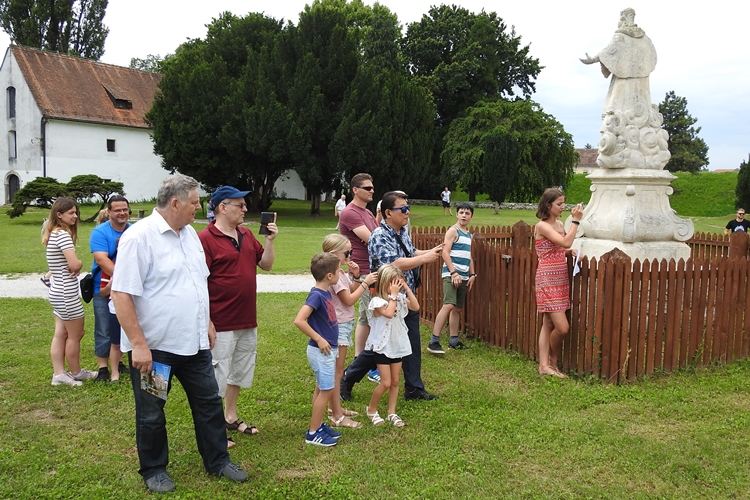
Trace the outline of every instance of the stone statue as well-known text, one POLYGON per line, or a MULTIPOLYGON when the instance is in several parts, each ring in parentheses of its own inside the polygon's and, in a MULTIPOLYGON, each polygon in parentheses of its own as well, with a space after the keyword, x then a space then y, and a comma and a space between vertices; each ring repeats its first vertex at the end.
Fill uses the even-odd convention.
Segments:
POLYGON ((664 169, 671 156, 668 150, 668 133, 662 129, 663 118, 656 105, 651 105, 649 77, 656 65, 656 51, 650 39, 634 22, 635 11, 629 8, 621 11, 617 29, 610 43, 592 58, 588 54, 580 60, 586 64, 600 63, 603 75, 611 79, 603 110, 597 164, 601 167, 590 174, 592 197, 584 212, 573 246, 589 257, 598 257, 617 247, 634 259, 677 259, 690 257, 690 249, 684 242, 693 236, 693 221, 679 218, 670 206, 669 197, 673 191, 669 183, 676 177, 664 169))
POLYGON ((600 63, 604 77, 612 76, 602 115, 601 134, 597 164, 605 168, 636 168, 663 169, 671 157, 667 145, 668 133, 661 128, 663 117, 650 101, 649 75, 655 69, 657 58, 655 48, 645 32, 634 23, 635 11, 629 8, 621 11, 617 29, 611 43, 595 56, 579 59, 586 64, 600 63))

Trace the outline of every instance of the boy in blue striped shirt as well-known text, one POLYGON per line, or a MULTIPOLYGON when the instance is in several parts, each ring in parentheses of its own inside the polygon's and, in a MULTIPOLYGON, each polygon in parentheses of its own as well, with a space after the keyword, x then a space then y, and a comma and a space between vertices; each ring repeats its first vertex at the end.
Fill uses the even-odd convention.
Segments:
POLYGON ((459 341, 458 332, 461 311, 464 306, 467 292, 471 289, 476 278, 471 251, 471 234, 468 230, 468 225, 473 216, 474 209, 471 204, 463 202, 457 205, 457 222, 447 230, 444 241, 442 255, 444 262, 442 271, 444 294, 444 304, 436 317, 434 326, 433 335, 427 349, 429 353, 441 355, 445 353, 439 342, 441 331, 448 321, 450 334, 449 347, 455 349, 466 349, 465 345, 459 341))

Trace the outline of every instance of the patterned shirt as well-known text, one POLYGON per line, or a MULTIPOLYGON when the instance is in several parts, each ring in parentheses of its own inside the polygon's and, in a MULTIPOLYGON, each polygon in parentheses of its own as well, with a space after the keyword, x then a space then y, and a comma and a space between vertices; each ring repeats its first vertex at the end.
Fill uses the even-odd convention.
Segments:
MULTIPOLYGON (((398 259, 404 257, 413 257, 416 250, 412 242, 409 234, 404 227, 398 233, 383 220, 380 225, 371 234, 368 247, 371 263, 370 268, 375 270, 383 265, 392 263, 398 259), (405 254, 403 249, 397 239, 399 237, 410 254, 405 254)), ((414 274, 413 270, 404 272, 407 285, 413 292, 416 292, 414 274)))
MULTIPOLYGON (((463 281, 469 280, 469 274, 471 258, 471 233, 462 231, 456 226, 454 226, 457 232, 458 237, 451 247, 450 254, 450 258, 455 271, 457 271, 463 281)), ((442 278, 450 277, 452 275, 444 262, 442 269, 442 278)))

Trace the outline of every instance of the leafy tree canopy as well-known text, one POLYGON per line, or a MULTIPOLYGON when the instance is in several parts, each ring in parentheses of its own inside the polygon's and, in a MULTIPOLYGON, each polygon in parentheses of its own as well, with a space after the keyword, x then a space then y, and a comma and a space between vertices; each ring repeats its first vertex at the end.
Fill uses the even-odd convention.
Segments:
MULTIPOLYGON (((100 211, 105 205, 111 195, 116 194, 126 195, 123 189, 123 183, 119 182, 107 181, 93 174, 74 176, 67 184, 61 183, 50 177, 39 177, 30 181, 21 189, 17 192, 12 207, 5 212, 12 218, 22 215, 28 206, 33 205, 49 207, 56 198, 63 196, 75 198, 79 203, 98 198, 101 202, 100 211)), ((86 221, 95 220, 98 213, 86 221)))
POLYGON ((161 73, 162 71, 161 67, 164 60, 164 58, 159 55, 148 54, 144 59, 133 57, 131 59, 129 67, 143 71, 146 71, 156 73, 161 73))
POLYGON ((745 210, 750 209, 750 155, 748 155, 748 160, 741 163, 737 181, 736 192, 736 197, 735 208, 745 208, 745 210))
POLYGON ((419 21, 408 25, 402 44, 403 58, 412 77, 430 92, 436 105, 436 130, 434 146, 433 164, 429 177, 433 182, 425 182, 425 190, 431 192, 441 188, 449 176, 441 175, 439 161, 444 145, 443 139, 453 121, 467 109, 481 100, 513 97, 518 94, 528 98, 535 90, 535 81, 542 67, 537 59, 530 56, 530 45, 521 45, 521 37, 517 36, 513 28, 509 29, 496 13, 483 11, 477 14, 456 6, 441 5, 430 9, 419 21))
POLYGON ((104 45, 109 29, 102 23, 109 0, 0 0, 0 25, 14 43, 34 48, 78 56, 98 61, 104 53, 104 45))
POLYGON ((663 114, 664 121, 662 126, 669 134, 668 147, 671 154, 671 158, 665 167, 670 171, 683 171, 695 173, 701 170, 706 170, 709 163, 708 156, 708 147, 703 139, 698 137, 701 127, 693 127, 697 120, 690 115, 687 109, 687 99, 676 95, 674 91, 669 91, 666 95, 664 101, 659 104, 659 111, 663 114))
POLYGON ((496 171, 501 168, 507 171, 507 162, 517 157, 515 176, 503 174, 505 178, 512 182, 505 194, 515 201, 535 200, 548 186, 566 184, 578 159, 573 143, 572 137, 554 117, 544 112, 539 105, 529 100, 506 101, 502 99, 491 101, 481 101, 467 110, 465 115, 454 120, 445 139, 445 147, 441 159, 450 181, 459 183, 468 191, 472 201, 477 193, 486 192, 485 168, 496 171), (492 148, 489 164, 485 167, 485 150, 488 146, 492 148))

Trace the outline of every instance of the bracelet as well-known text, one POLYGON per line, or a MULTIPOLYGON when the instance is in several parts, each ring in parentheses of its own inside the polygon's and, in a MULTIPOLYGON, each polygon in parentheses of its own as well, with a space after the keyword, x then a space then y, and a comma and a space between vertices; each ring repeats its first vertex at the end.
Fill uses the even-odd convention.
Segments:
POLYGON ((458 271, 456 270, 450 272, 451 275, 456 274, 458 274, 458 271))
POLYGON ((367 289, 367 287, 365 282, 363 281, 364 282, 360 282, 360 284, 366 291, 367 289))
POLYGON ((575 220, 571 221, 571 223, 577 225, 577 226, 580 225, 580 221, 576 221, 575 220))
POLYGON ((471 275, 470 273, 469 278, 474 277, 475 277, 478 275, 475 273, 472 274, 471 275))
POLYGON ((391 296, 393 295, 388 295, 388 299, 390 300, 397 301, 397 297, 391 296))

